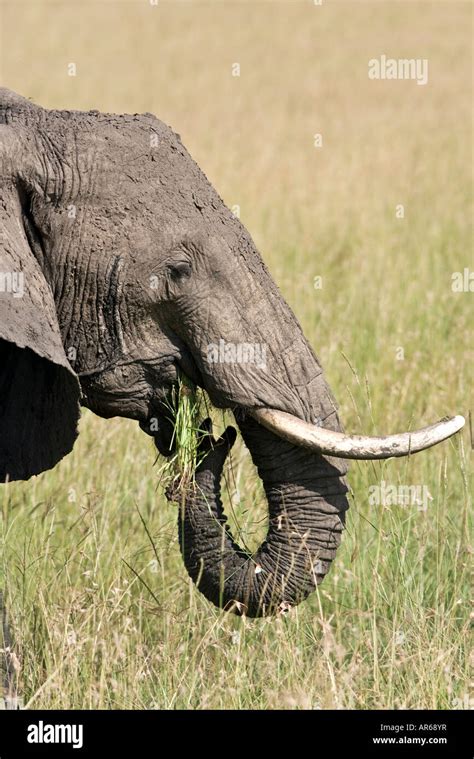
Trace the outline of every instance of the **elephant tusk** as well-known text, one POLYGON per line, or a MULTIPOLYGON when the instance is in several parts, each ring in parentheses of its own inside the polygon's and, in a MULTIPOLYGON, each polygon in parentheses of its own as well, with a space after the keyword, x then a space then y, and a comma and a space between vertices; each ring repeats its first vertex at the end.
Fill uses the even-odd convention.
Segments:
POLYGON ((444 418, 432 425, 415 431, 385 436, 372 437, 359 435, 349 435, 311 424, 285 412, 274 409, 261 408, 249 410, 249 414, 263 426, 280 437, 298 446, 302 446, 326 455, 350 459, 383 459, 406 456, 431 447, 445 440, 461 430, 465 423, 464 417, 460 415, 444 418))

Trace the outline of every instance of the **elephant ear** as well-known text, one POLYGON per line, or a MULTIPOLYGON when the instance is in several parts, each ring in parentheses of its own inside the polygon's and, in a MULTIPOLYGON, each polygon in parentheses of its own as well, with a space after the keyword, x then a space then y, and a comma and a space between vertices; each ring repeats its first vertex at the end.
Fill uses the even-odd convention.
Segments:
POLYGON ((42 271, 41 267, 30 246, 25 228, 25 210, 22 206, 22 197, 20 173, 17 169, 21 158, 17 133, 13 134, 12 127, 0 126, 0 481, 26 479, 52 467, 72 449, 76 437, 79 414, 80 387, 77 377, 69 365, 62 343, 53 296, 42 271))

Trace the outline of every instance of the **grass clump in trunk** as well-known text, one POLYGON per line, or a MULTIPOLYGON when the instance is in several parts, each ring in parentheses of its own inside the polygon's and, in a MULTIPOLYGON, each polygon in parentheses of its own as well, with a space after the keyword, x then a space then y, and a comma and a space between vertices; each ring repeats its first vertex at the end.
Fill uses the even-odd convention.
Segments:
POLYGON ((170 414, 169 418, 174 428, 172 443, 175 451, 171 458, 166 461, 161 471, 163 477, 172 491, 186 493, 189 488, 194 486, 194 474, 199 462, 198 448, 199 440, 203 433, 200 425, 205 409, 205 400, 202 391, 193 384, 188 378, 181 376, 176 387, 172 390, 172 397, 169 407, 170 414))

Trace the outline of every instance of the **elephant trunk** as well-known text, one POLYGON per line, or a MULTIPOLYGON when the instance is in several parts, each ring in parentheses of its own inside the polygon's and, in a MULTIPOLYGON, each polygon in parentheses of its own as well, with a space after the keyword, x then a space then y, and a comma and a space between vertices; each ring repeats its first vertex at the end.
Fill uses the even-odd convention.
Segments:
MULTIPOLYGON (((339 546, 347 503, 343 466, 327 458, 283 440, 264 428, 248 415, 240 414, 238 420, 240 430, 263 482, 269 508, 268 534, 256 554, 251 555, 236 544, 227 526, 220 494, 220 478, 227 454, 235 439, 235 429, 229 428, 215 444, 209 436, 204 437, 201 444, 202 460, 195 472, 195 487, 183 495, 179 516, 179 537, 181 550, 187 571, 202 593, 216 606, 252 617, 258 617, 285 611, 304 600, 324 578, 339 546)), ((167 494, 177 500, 176 495, 167 494)))

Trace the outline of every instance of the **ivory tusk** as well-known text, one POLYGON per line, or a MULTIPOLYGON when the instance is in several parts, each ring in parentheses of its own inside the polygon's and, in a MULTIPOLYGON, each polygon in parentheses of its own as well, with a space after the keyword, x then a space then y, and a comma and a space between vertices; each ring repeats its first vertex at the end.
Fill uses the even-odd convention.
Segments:
POLYGON ((435 423, 419 430, 391 435, 374 437, 359 435, 351 435, 316 426, 285 412, 274 409, 261 408, 249 410, 251 416, 270 431, 296 445, 305 447, 323 454, 341 458, 370 460, 406 456, 434 446, 455 434, 464 426, 465 420, 463 416, 446 417, 435 423))

